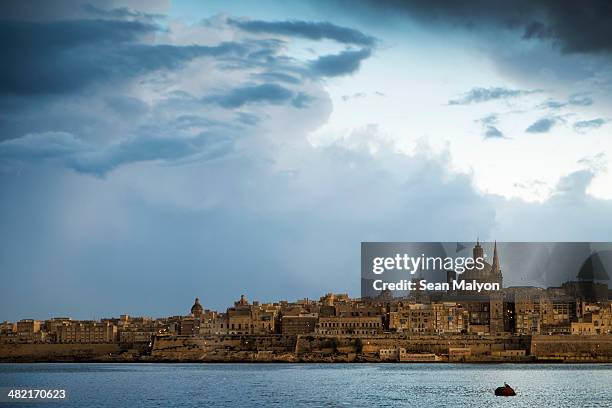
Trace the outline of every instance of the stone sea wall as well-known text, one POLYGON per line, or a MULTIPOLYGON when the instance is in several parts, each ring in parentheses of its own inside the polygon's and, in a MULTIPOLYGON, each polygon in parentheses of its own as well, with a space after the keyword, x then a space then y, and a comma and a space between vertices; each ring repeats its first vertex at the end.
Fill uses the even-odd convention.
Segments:
POLYGON ((211 362, 238 361, 268 361, 272 360, 285 361, 294 361, 294 358, 297 336, 283 336, 279 335, 259 336, 222 335, 218 336, 210 336, 160 336, 155 339, 151 352, 150 359, 157 361, 207 361, 211 362))
POLYGON ((436 354, 436 361, 469 362, 540 362, 555 361, 578 362, 612 362, 612 335, 588 336, 481 336, 469 335, 441 336, 387 335, 358 337, 332 336, 240 335, 205 336, 160 336, 155 338, 150 349, 123 348, 118 344, 0 344, 0 362, 221 362, 381 362, 381 350, 386 350, 388 357, 390 349, 412 355, 436 354))
POLYGON ((113 343, 111 344, 0 344, 0 362, 65 362, 92 361, 108 361, 116 358, 122 353, 118 344, 113 343))
MULTIPOLYGON (((507 359, 494 358, 493 354, 509 350, 529 350, 530 344, 528 337, 512 336, 485 337, 473 336, 383 336, 361 337, 331 336, 234 336, 202 336, 198 337, 180 336, 156 337, 150 358, 156 361, 254 361, 315 362, 337 362, 378 361, 380 349, 396 349, 403 348, 409 353, 433 353, 439 355, 448 355, 450 348, 470 348, 470 354, 461 361, 507 361, 507 359)), ((516 357, 515 361, 524 361, 525 357, 516 357)))
POLYGON ((547 360, 574 361, 578 362, 587 361, 603 361, 608 362, 612 361, 612 335, 578 336, 565 336, 559 335, 555 336, 537 335, 532 338, 530 353, 539 360, 545 361, 547 360))

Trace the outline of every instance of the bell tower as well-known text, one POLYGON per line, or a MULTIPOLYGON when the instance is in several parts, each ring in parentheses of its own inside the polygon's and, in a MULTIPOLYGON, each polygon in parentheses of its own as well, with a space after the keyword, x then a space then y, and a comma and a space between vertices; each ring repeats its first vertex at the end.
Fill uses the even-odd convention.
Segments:
POLYGON ((484 250, 482 246, 480 244, 478 239, 477 238, 477 242, 474 248, 473 249, 473 258, 475 259, 480 258, 484 259, 484 250))

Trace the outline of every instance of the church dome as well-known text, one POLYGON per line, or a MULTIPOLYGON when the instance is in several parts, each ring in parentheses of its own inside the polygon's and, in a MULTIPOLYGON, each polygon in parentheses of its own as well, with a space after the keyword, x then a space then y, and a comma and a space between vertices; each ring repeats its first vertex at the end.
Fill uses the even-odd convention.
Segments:
POLYGON ((605 281, 610 279, 610 278, 605 265, 612 265, 612 251, 600 251, 592 254, 588 257, 581 267, 577 276, 578 279, 582 281, 593 281, 598 280, 605 281))
POLYGON ((203 308, 198 297, 197 299, 196 297, 194 305, 191 308, 191 314, 195 316, 200 315, 203 313, 203 308))

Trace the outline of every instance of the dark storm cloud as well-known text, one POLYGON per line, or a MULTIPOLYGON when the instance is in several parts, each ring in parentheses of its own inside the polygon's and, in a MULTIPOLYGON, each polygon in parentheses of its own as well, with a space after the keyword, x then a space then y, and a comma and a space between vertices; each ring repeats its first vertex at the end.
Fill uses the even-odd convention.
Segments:
POLYGON ((222 55, 245 53, 245 46, 234 43, 223 43, 216 46, 193 46, 148 45, 135 42, 144 35, 152 33, 158 29, 154 25, 133 21, 95 20, 71 20, 46 22, 0 21, 0 46, 3 51, 3 63, 0 67, 0 93, 25 94, 63 93, 78 90, 88 85, 101 81, 130 78, 160 69, 176 69, 186 62, 198 57, 207 56, 218 57, 222 55))
MULTIPOLYGON (((229 24, 251 33, 265 33, 281 35, 295 36, 315 40, 330 39, 348 45, 357 45, 366 47, 358 50, 347 49, 337 54, 321 56, 309 64, 310 74, 315 77, 333 77, 351 74, 359 70, 362 61, 371 56, 371 50, 376 44, 376 39, 357 30, 345 27, 341 27, 327 22, 287 21, 275 21, 271 22, 258 20, 241 20, 227 19, 229 24)), ((273 72, 261 74, 271 80, 278 81, 296 83, 298 79, 285 73, 273 72)), ((268 65, 271 61, 282 67, 282 61, 273 59, 273 54, 277 51, 277 47, 267 54, 262 54, 263 50, 249 56, 249 60, 265 59, 268 65)))
POLYGON ((120 95, 116 95, 112 96, 109 96, 104 99, 105 105, 115 113, 120 115, 127 116, 141 115, 146 113, 149 109, 149 106, 145 103, 138 99, 133 97, 120 95))
POLYGON ((300 109, 308 107, 311 102, 312 102, 313 98, 309 95, 303 92, 299 92, 292 100, 291 102, 294 107, 300 109))
POLYGON ((545 133, 549 131, 556 124, 557 120, 554 118, 543 118, 538 120, 529 126, 525 131, 529 133, 545 133))
POLYGON ((253 114, 245 112, 237 112, 236 115, 236 119, 241 123, 248 126, 252 126, 256 125, 260 122, 260 118, 257 116, 253 114))
POLYGON ((202 102, 207 103, 215 103, 225 108, 238 108, 250 103, 263 103, 280 104, 290 100, 295 96, 292 91, 277 84, 260 84, 262 85, 245 86, 233 89, 227 93, 203 97, 202 102))
POLYGON ((329 1, 312 0, 317 6, 334 8, 372 22, 389 20, 401 15, 430 24, 445 25, 453 27, 458 26, 473 30, 495 28, 519 30, 524 40, 550 40, 565 53, 596 53, 612 51, 612 3, 606 0, 565 1, 545 0, 523 0, 509 1, 471 0, 459 1, 445 0, 433 2, 426 0, 370 0, 358 3, 346 0, 336 0, 329 5, 329 1))
POLYGON ((311 72, 316 76, 333 77, 351 74, 359 70, 362 61, 371 56, 371 49, 354 50, 347 50, 337 54, 322 56, 310 63, 311 72))
POLYGON ((480 103, 495 100, 512 98, 541 92, 541 90, 520 90, 497 87, 486 88, 478 87, 479 88, 474 88, 469 91, 462 97, 458 99, 449 100, 448 105, 468 105, 474 103, 480 103))
POLYGON ((288 83, 293 84, 297 84, 302 81, 298 78, 289 74, 281 72, 265 72, 254 75, 258 78, 263 79, 269 81, 275 81, 288 83))
POLYGON ((192 114, 183 114, 178 116, 170 122, 172 126, 176 127, 177 130, 185 130, 206 128, 209 129, 215 128, 216 129, 223 129, 227 130, 232 128, 231 125, 222 121, 217 121, 200 115, 192 114))
POLYGON ((5 20, 0 22, 0 39, 2 47, 13 53, 20 49, 31 54, 36 54, 49 47, 54 50, 79 46, 85 44, 123 43, 135 41, 145 35, 155 31, 159 28, 152 24, 135 21, 93 20, 71 20, 38 22, 5 20))
MULTIPOLYGON (((369 55, 369 51, 346 52, 323 60, 323 66, 286 56, 283 40, 242 38, 240 43, 230 42, 207 46, 153 45, 151 41, 160 31, 160 27, 145 21, 133 21, 132 10, 110 10, 112 20, 82 19, 63 20, 38 18, 30 21, 18 20, 0 21, 0 41, 5 57, 0 65, 0 107, 4 113, 0 125, 0 159, 5 163, 47 162, 85 173, 104 174, 112 169, 134 162, 157 160, 175 162, 230 150, 245 126, 256 126, 270 116, 241 112, 226 113, 226 109, 235 110, 253 104, 282 105, 299 109, 315 108, 317 112, 326 106, 312 103, 319 96, 318 85, 304 87, 304 79, 312 80, 328 74, 339 75, 356 71, 360 64, 349 60, 369 55), (177 77, 166 72, 180 70, 187 63, 199 57, 209 57, 211 71, 201 71, 202 78, 208 75, 221 76, 226 66, 233 65, 245 85, 199 88, 194 95, 182 89, 163 92, 177 77), (202 136, 202 132, 220 134, 219 139, 202 136), (142 90, 148 90, 161 97, 150 99, 142 90), (233 113, 235 120, 227 120, 233 113)), ((100 10, 84 7, 95 14, 100 10)))
POLYGON ((330 39, 345 44, 352 44, 362 46, 371 47, 375 45, 376 41, 374 38, 354 29, 335 25, 328 22, 313 22, 293 20, 291 21, 272 21, 250 20, 240 20, 228 19, 229 23, 245 31, 253 33, 261 33, 294 36, 315 40, 330 39))
POLYGON ((189 138, 149 136, 137 136, 103 148, 92 145, 67 132, 47 132, 38 134, 29 134, 21 138, 0 142, 0 159, 12 161, 33 162, 47 161, 58 163, 79 172, 102 175, 119 166, 130 163, 155 160, 161 160, 172 161, 198 154, 204 159, 208 159, 220 156, 228 152, 232 146, 231 140, 226 137, 204 134, 189 138))
POLYGON ((573 128, 578 131, 585 131, 593 129, 596 129, 604 125, 607 121, 601 118, 597 118, 595 119, 582 121, 578 121, 574 123, 573 128))
POLYGON ((532 2, 525 0, 524 4, 531 4, 534 9, 534 13, 541 12, 545 14, 543 21, 523 19, 520 23, 524 28, 524 38, 530 38, 551 39, 559 44, 562 50, 566 52, 612 52, 612 5, 609 1, 601 0, 579 1, 581 2, 566 1, 560 2, 551 0, 532 2))
POLYGON ((52 1, 40 0, 14 0, 10 1, 0 1, 0 15, 2 19, 37 21, 43 21, 90 18, 104 18, 150 20, 156 18, 162 18, 168 7, 166 0, 128 1, 122 0, 118 2, 109 0, 56 0, 52 1), (114 3, 131 3, 128 7, 122 6, 113 8, 114 3))
POLYGON ((206 159, 215 158, 227 153, 233 147, 231 142, 228 138, 205 134, 192 138, 164 137, 156 137, 140 136, 112 146, 93 155, 83 155, 72 158, 68 165, 77 171, 98 174, 103 174, 121 165, 136 162, 156 160, 174 161, 197 154, 206 159))
POLYGON ((101 8, 89 3, 87 3, 82 6, 83 11, 94 16, 105 18, 125 19, 128 18, 141 19, 148 20, 161 19, 165 17, 164 15, 151 13, 147 13, 136 10, 133 10, 126 7, 113 8, 109 9, 105 9, 101 8))

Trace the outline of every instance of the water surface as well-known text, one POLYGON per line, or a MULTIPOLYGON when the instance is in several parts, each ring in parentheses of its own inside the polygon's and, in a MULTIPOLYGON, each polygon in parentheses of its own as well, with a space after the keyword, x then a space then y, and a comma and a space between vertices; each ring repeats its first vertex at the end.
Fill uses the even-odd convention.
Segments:
POLYGON ((255 406, 259 407, 278 406, 339 407, 373 406, 448 407, 489 407, 493 406, 514 407, 612 407, 612 365, 509 365, 390 364, 119 364, 0 364, 0 387, 41 388, 67 389, 69 400, 55 403, 0 404, 0 406, 109 407, 162 407, 255 406), (494 396, 493 389, 506 381, 516 389, 518 396, 507 398, 494 396))

